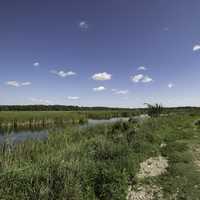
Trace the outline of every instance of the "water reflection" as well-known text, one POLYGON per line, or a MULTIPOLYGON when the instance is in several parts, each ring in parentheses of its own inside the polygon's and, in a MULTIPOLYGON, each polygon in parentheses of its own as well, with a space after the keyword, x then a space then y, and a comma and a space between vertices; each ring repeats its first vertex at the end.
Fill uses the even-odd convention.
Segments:
POLYGON ((5 143, 10 144, 14 144, 26 141, 27 140, 46 140, 48 137, 48 130, 43 130, 41 131, 26 131, 16 132, 18 133, 14 132, 13 132, 9 134, 0 135, 0 144, 4 144, 5 143))
MULTIPOLYGON (((65 128, 63 127, 56 127, 53 129, 49 129, 37 130, 39 129, 33 130, 35 129, 23 131, 18 130, 14 130, 9 133, 6 134, 6 132, 0 131, 0 145, 5 144, 14 144, 23 142, 27 140, 45 140, 48 138, 48 134, 51 130, 52 133, 53 131, 58 132, 59 129, 61 131, 65 128)), ((88 121, 86 124, 82 125, 80 125, 80 128, 88 127, 97 125, 101 124, 105 124, 114 123, 120 121, 127 121, 130 119, 128 118, 113 118, 109 119, 88 119, 88 121)))

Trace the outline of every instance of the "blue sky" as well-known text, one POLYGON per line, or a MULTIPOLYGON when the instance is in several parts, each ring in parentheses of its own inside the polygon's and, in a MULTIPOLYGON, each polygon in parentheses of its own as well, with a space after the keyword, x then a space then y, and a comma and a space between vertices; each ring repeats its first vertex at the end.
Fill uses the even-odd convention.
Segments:
POLYGON ((48 0, 33 0, 26 0, 14 1, 8 0, 2 2, 0 8, 0 104, 53 104, 97 106, 142 107, 146 102, 151 103, 157 102, 167 106, 183 106, 187 105, 200 106, 200 98, 199 89, 200 81, 199 77, 200 71, 200 27, 199 23, 200 15, 200 0, 194 0, 105 0, 48 0))

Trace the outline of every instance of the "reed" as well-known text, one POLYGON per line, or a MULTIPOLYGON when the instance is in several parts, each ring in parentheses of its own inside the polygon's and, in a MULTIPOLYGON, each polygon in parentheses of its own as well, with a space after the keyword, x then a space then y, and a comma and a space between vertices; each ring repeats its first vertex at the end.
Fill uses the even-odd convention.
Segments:
POLYGON ((76 124, 85 122, 87 120, 84 114, 78 114, 74 112, 56 112, 52 111, 48 112, 37 112, 39 111, 32 112, 28 112, 25 111, 21 112, 0 112, 0 129, 4 130, 7 129, 11 129, 9 130, 15 129, 15 130, 19 129, 23 129, 42 128, 51 127, 59 125, 72 124, 76 124))
POLYGON ((114 117, 122 117, 133 116, 135 113, 131 111, 126 111, 121 112, 117 111, 109 111, 111 112, 105 111, 31 111, 33 112, 27 111, 4 111, 0 112, 0 129, 3 130, 10 130, 15 129, 13 130, 24 129, 43 128, 59 126, 70 124, 82 124, 86 122, 88 118, 95 119, 108 119, 114 117))

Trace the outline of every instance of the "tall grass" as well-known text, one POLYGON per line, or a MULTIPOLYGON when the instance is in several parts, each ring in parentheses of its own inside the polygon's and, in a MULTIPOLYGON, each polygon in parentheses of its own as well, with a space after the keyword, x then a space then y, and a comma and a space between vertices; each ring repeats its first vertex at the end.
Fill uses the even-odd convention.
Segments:
POLYGON ((200 174, 195 169, 188 148, 195 138, 200 139, 196 131, 193 127, 194 116, 182 116, 162 117, 147 120, 142 123, 120 122, 113 125, 103 125, 89 128, 81 129, 77 127, 68 128, 56 134, 51 132, 47 141, 27 141, 10 148, 0 148, 0 199, 9 200, 21 200, 25 199, 42 200, 54 199, 81 200, 122 200, 126 199, 128 185, 133 184, 143 184, 136 177, 139 167, 139 163, 150 157, 157 156, 161 154, 169 159, 169 168, 167 173, 160 177, 154 179, 142 180, 151 184, 160 184, 167 199, 173 199, 169 196, 177 192, 177 199, 198 199, 199 193, 200 174), (160 145, 165 142, 167 147, 163 148, 160 145))
MULTIPOLYGON (((28 141, 22 144, 19 144, 10 149, 1 149, 0 156, 0 195, 2 199, 44 199, 97 200, 121 200, 126 198, 128 185, 131 181, 138 169, 140 157, 144 154, 135 149, 135 144, 139 142, 142 138, 136 130, 136 124, 118 122, 114 125, 104 125, 91 128, 81 129, 77 128, 67 129, 60 133, 56 134, 51 133, 47 141, 42 141, 38 142, 28 141)), ((143 148, 143 145, 152 146, 148 140, 144 140, 140 147, 143 148)), ((149 154, 149 148, 146 153, 149 154)))
POLYGON ((88 118, 97 119, 108 119, 114 117, 124 117, 133 116, 135 113, 132 111, 123 112, 115 111, 105 112, 107 111, 78 111, 80 112, 74 111, 32 111, 34 112, 26 111, 6 111, 8 112, 2 111, 4 112, 0 112, 0 129, 7 129, 5 130, 14 129, 22 129, 42 128, 54 126, 59 125, 84 123, 86 122, 88 118))
POLYGON ((39 111, 31 112, 27 111, 29 112, 24 111, 20 112, 12 112, 7 111, 9 112, 0 112, 0 128, 3 129, 16 129, 25 128, 29 129, 34 128, 42 128, 56 125, 69 124, 83 123, 86 119, 85 115, 73 112, 61 112, 57 111, 43 112, 37 112, 39 111))

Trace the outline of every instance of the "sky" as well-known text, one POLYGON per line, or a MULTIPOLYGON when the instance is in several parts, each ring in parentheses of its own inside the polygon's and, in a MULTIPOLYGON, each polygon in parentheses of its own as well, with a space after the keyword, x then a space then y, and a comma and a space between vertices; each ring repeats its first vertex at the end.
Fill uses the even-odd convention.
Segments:
POLYGON ((0 6, 0 104, 10 105, 15 104, 55 104, 89 106, 134 107, 143 107, 145 103, 161 103, 165 106, 200 106, 200 21, 200 0, 194 0, 92 0, 19 0, 3 0, 0 6))

